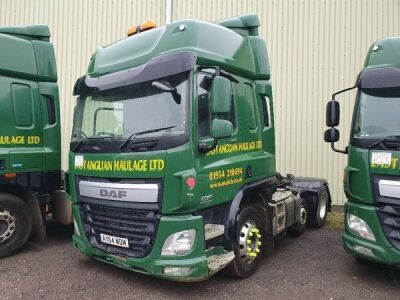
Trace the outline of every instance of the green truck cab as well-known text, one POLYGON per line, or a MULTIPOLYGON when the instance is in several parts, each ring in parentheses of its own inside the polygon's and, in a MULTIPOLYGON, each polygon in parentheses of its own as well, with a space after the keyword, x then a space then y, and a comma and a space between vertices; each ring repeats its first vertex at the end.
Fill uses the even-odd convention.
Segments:
POLYGON ((193 281, 204 280, 225 267, 230 274, 239 277, 247 277, 257 269, 263 251, 273 249, 274 237, 287 232, 296 235, 303 233, 308 223, 317 227, 323 226, 331 201, 327 181, 309 178, 283 177, 276 172, 275 151, 275 131, 269 61, 265 42, 258 34, 259 21, 257 15, 246 15, 222 21, 215 24, 196 20, 180 20, 162 27, 146 22, 131 29, 128 37, 96 51, 91 59, 87 74, 76 81, 74 93, 78 98, 74 114, 74 126, 70 145, 69 164, 65 187, 71 198, 75 232, 73 236, 73 245, 87 256, 134 271, 178 281, 193 281))
POLYGON ((49 41, 50 35, 49 28, 44 25, 21 27, 8 27, 0 28, 0 174, 0 257, 11 255, 23 245, 33 230, 40 241, 46 239, 45 220, 47 213, 53 212, 53 216, 59 216, 62 223, 65 223, 64 217, 71 219, 67 197, 63 197, 62 187, 60 129, 59 99, 55 58, 53 46, 49 41))
POLYGON ((348 162, 345 169, 344 182, 344 190, 348 201, 345 206, 345 230, 343 236, 343 244, 346 251, 358 258, 376 261, 390 265, 400 265, 400 257, 400 139, 400 37, 392 37, 379 40, 372 45, 368 52, 364 67, 359 74, 355 86, 335 93, 327 106, 326 119, 327 129, 324 136, 325 141, 331 143, 332 149, 338 152, 348 154, 348 162), (336 95, 352 89, 357 89, 357 94, 354 109, 349 146, 344 150, 335 149, 334 143, 339 140, 339 131, 335 128, 339 123, 339 104, 335 99, 336 95))

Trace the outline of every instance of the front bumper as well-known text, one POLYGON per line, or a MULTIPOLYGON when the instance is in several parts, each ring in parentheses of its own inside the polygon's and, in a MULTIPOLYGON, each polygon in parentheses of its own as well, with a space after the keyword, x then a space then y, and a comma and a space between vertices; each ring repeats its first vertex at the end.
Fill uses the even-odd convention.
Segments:
POLYGON ((357 257, 363 258, 385 264, 390 265, 395 265, 400 266, 400 251, 394 248, 390 243, 385 236, 378 218, 377 208, 373 206, 360 204, 353 202, 347 202, 345 206, 345 231, 343 234, 342 238, 344 249, 349 253, 357 257), (363 219, 370 227, 374 234, 376 240, 375 242, 367 240, 351 232, 348 227, 347 220, 347 213, 350 213, 363 219))
POLYGON ((207 261, 207 255, 205 250, 203 218, 199 216, 188 215, 180 216, 161 216, 157 234, 152 250, 146 257, 140 258, 133 258, 110 254, 91 245, 84 234, 79 211, 79 205, 73 204, 73 216, 79 230, 79 235, 75 233, 73 236, 73 245, 84 254, 113 265, 137 272, 151 275, 177 281, 199 281, 204 280, 212 275, 209 271, 207 261), (176 232, 189 229, 196 229, 196 238, 191 252, 186 255, 182 256, 165 257, 161 255, 161 250, 164 243, 168 236, 176 232), (191 268, 191 271, 183 276, 168 275, 163 273, 166 267, 191 268))

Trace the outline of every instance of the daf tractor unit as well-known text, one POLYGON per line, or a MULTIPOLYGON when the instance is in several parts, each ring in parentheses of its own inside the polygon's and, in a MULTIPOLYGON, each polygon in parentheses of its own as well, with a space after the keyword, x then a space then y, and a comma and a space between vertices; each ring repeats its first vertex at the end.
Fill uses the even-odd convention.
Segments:
POLYGON ((71 199, 75 231, 73 237, 73 245, 87 256, 130 270, 177 281, 195 281, 204 280, 223 268, 232 276, 245 277, 253 274, 260 262, 262 252, 273 249, 275 236, 286 232, 293 235, 301 235, 308 224, 320 227, 324 224, 331 202, 327 181, 309 178, 282 177, 276 172, 275 149, 275 133, 270 68, 265 41, 258 35, 259 21, 257 15, 246 15, 214 23, 192 20, 182 20, 160 27, 149 21, 129 29, 127 38, 96 50, 90 61, 87 74, 77 80, 74 89, 77 98, 69 157, 69 170, 66 175, 65 188, 71 199))
POLYGON ((61 167, 60 124, 59 99, 55 58, 53 46, 49 41, 50 36, 49 27, 42 25, 33 26, 0 28, 0 211, 0 258, 10 255, 19 249, 26 241, 32 231, 41 242, 46 239, 45 221, 47 216, 52 213, 54 219, 63 224, 71 223, 71 215, 70 202, 64 194, 61 167))
POLYGON ((344 174, 344 190, 348 201, 345 206, 345 230, 342 238, 345 250, 361 260, 370 260, 396 266, 400 265, 400 91, 400 37, 391 37, 379 40, 372 45, 368 52, 365 62, 364 67, 359 74, 354 86, 333 94, 332 99, 327 105, 326 118, 326 125, 330 128, 325 131, 324 137, 325 141, 331 143, 332 150, 348 155, 348 161, 344 174), (340 113, 339 102, 335 100, 337 95, 353 89, 357 90, 350 135, 349 145, 344 150, 336 149, 335 144, 339 139, 339 131, 334 127, 338 126, 340 113))

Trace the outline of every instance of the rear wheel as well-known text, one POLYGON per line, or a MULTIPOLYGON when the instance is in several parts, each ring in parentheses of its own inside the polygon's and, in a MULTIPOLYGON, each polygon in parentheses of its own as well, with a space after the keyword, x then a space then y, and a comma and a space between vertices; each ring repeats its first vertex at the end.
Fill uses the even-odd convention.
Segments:
POLYGON ((0 193, 0 257, 5 257, 11 255, 21 247, 25 243, 28 238, 32 228, 32 219, 29 207, 22 199, 11 194, 5 193, 0 193))
POLYGON ((314 212, 310 218, 310 223, 313 227, 320 228, 324 226, 326 221, 327 216, 327 212, 329 197, 328 191, 326 187, 322 187, 318 192, 318 196, 313 199, 318 202, 316 211, 314 212))
POLYGON ((263 227, 264 222, 260 213, 255 207, 246 207, 238 214, 236 236, 233 247, 235 256, 234 259, 224 272, 231 276, 241 278, 246 278, 255 272, 259 265, 261 257, 262 234, 264 226, 263 227))
POLYGON ((299 222, 298 222, 287 230, 288 233, 293 236, 297 236, 296 237, 301 235, 305 232, 307 224, 307 218, 306 201, 303 199, 301 199, 300 217, 299 222))

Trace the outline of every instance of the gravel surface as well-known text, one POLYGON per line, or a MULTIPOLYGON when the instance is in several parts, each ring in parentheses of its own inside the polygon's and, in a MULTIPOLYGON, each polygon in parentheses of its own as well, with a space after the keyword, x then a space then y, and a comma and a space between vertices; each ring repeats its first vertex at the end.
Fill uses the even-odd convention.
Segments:
POLYGON ((207 298, 228 299, 391 299, 398 299, 400 287, 400 271, 381 265, 369 263, 359 263, 342 249, 340 235, 340 231, 327 228, 320 230, 309 230, 299 238, 278 238, 274 252, 265 255, 260 269, 250 278, 243 280, 237 280, 218 274, 207 281, 198 283, 175 283, 127 271, 86 257, 73 248, 70 239, 73 229, 51 225, 49 229, 49 242, 42 244, 30 241, 24 249, 14 256, 0 260, 0 299, 148 299, 207 298))

